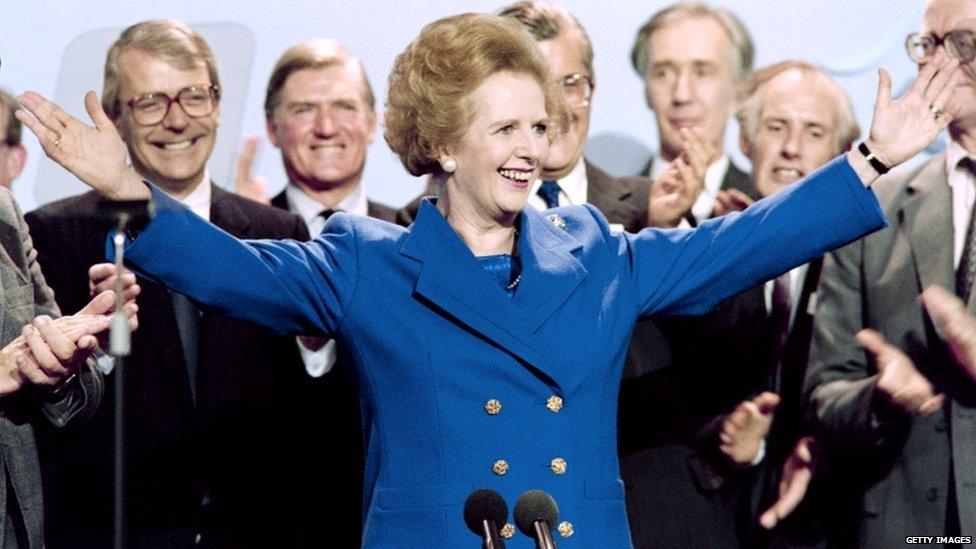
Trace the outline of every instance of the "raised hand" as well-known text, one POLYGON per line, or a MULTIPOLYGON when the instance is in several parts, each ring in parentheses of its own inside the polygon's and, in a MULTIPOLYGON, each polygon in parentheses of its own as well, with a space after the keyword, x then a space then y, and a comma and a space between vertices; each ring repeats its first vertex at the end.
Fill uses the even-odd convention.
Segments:
POLYGON ((769 432, 774 416, 775 411, 780 401, 779 396, 774 393, 766 391, 751 400, 741 402, 725 420, 719 438, 720 442, 719 449, 731 460, 738 465, 743 466, 750 465, 758 456, 761 444, 769 432))
POLYGON ((753 199, 743 192, 737 189, 732 188, 718 191, 713 207, 712 216, 717 217, 736 211, 742 211, 754 203, 753 199))
POLYGON ((964 303, 955 295, 938 286, 932 286, 922 292, 920 299, 936 325, 944 335, 946 341, 956 361, 970 379, 976 381, 976 318, 969 314, 964 303))
POLYGON ((650 226, 665 228, 677 226, 684 215, 691 210, 704 185, 705 174, 714 154, 714 149, 700 136, 700 132, 682 128, 681 133, 683 143, 682 152, 652 185, 648 205, 648 222, 650 226))
POLYGON ((879 83, 869 140, 869 149, 886 165, 893 166, 908 160, 933 142, 940 133, 951 121, 951 117, 943 111, 960 77, 958 61, 948 58, 940 48, 931 61, 925 64, 908 90, 895 101, 891 96, 891 78, 884 69, 879 69, 879 83))
POLYGON ((784 463, 781 478, 778 489, 778 500, 760 516, 759 521, 762 526, 768 530, 772 529, 782 520, 795 510, 804 497, 811 481, 816 467, 818 452, 818 447, 814 438, 809 435, 800 439, 784 463))
POLYGON ((90 91, 85 94, 85 106, 94 126, 89 126, 76 119, 57 105, 34 92, 26 92, 17 99, 30 114, 21 109, 16 112, 17 118, 35 134, 46 155, 104 196, 114 200, 147 199, 150 192, 137 175, 126 163, 126 148, 115 126, 105 113, 94 92, 90 91))
POLYGON ((895 346, 887 343, 881 334, 873 330, 865 329, 857 333, 856 340, 864 349, 873 355, 879 373, 876 385, 877 393, 884 398, 891 407, 908 414, 925 415, 931 414, 942 407, 945 396, 936 392, 934 386, 916 368, 911 359, 895 346))
POLYGON ((250 135, 245 138, 244 146, 238 157, 234 181, 235 190, 237 194, 260 203, 269 204, 270 200, 267 191, 267 180, 261 176, 253 173, 253 169, 258 150, 260 146, 261 138, 256 135, 250 135))

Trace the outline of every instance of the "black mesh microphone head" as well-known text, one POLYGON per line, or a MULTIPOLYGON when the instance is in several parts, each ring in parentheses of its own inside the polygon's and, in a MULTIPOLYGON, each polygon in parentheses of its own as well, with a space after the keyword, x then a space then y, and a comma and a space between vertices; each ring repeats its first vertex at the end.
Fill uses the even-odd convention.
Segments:
POLYGON ((465 503, 463 512, 466 525, 473 533, 480 536, 483 534, 482 525, 482 520, 492 520, 498 528, 506 523, 508 512, 508 507, 501 495, 494 490, 483 488, 471 493, 465 503))
POLYGON ((521 532, 530 537, 535 537, 534 521, 544 520, 551 530, 554 526, 558 516, 558 507, 553 498, 545 492, 540 490, 530 490, 521 495, 515 506, 514 513, 515 522, 521 532))

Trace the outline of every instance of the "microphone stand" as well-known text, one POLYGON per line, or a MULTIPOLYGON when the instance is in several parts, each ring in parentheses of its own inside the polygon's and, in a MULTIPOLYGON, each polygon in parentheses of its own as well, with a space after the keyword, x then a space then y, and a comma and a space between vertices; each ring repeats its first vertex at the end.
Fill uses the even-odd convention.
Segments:
POLYGON ((117 219, 116 233, 113 237, 116 273, 115 288, 115 311, 111 320, 109 338, 109 352, 114 358, 114 451, 114 515, 113 528, 115 549, 123 549, 125 525, 124 516, 124 487, 125 483, 124 450, 124 358, 131 353, 131 328, 124 311, 123 282, 124 247, 126 236, 125 231, 130 219, 129 213, 119 212, 117 219))

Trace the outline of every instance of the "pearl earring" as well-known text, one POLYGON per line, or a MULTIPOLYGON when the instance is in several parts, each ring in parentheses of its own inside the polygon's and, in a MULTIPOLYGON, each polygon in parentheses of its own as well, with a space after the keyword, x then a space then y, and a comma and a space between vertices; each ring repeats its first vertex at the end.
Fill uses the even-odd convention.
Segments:
POLYGON ((444 172, 449 173, 453 173, 457 167, 457 163, 454 159, 449 157, 441 161, 441 165, 444 172))

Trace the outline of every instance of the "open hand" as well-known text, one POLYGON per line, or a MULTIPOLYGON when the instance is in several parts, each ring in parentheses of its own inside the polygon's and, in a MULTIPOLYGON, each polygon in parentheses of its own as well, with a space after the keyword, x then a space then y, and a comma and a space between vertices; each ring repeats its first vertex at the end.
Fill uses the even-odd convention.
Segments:
POLYGON ((909 357, 896 347, 886 342, 884 338, 879 332, 870 329, 860 330, 856 336, 857 342, 874 357, 878 371, 876 386, 878 393, 885 398, 890 405, 896 409, 909 414, 928 415, 941 408, 944 401, 944 395, 937 393, 931 382, 918 371, 909 357))
POLYGON ((253 170, 257 154, 261 141, 260 136, 251 135, 246 137, 243 148, 238 156, 234 182, 234 189, 237 194, 263 204, 269 204, 270 200, 267 191, 267 181, 264 177, 254 174, 253 170))
POLYGON ((684 215, 689 212, 703 189, 706 171, 714 154, 714 148, 701 137, 700 132, 682 128, 681 133, 683 143, 682 152, 652 185, 648 205, 648 222, 650 226, 664 228, 677 226, 684 215))
POLYGON ((766 391, 760 394, 751 400, 741 402, 725 420, 719 438, 720 442, 719 449, 736 464, 742 466, 750 465, 758 456, 761 444, 769 432, 780 397, 774 393, 766 391))
POLYGON ((800 439, 784 463, 781 478, 778 489, 778 500, 760 516, 759 521, 766 530, 771 530, 782 520, 795 510, 804 497, 811 481, 816 467, 818 451, 818 447, 814 438, 809 435, 800 439))
POLYGON ((128 200, 145 199, 149 197, 149 190, 135 173, 126 163, 126 148, 114 124, 105 113, 93 91, 88 91, 85 96, 85 106, 94 126, 88 126, 72 116, 57 105, 34 92, 27 92, 18 97, 18 101, 30 114, 21 109, 16 112, 17 118, 35 134, 46 155, 104 196, 113 200, 128 200))
POLYGON ((951 117, 943 111, 960 77, 958 61, 947 58, 943 50, 939 49, 933 59, 922 67, 911 86, 902 96, 895 100, 891 98, 891 78, 884 69, 879 69, 879 83, 868 145, 870 150, 885 164, 891 167, 899 164, 912 157, 932 143, 951 121, 951 117))

